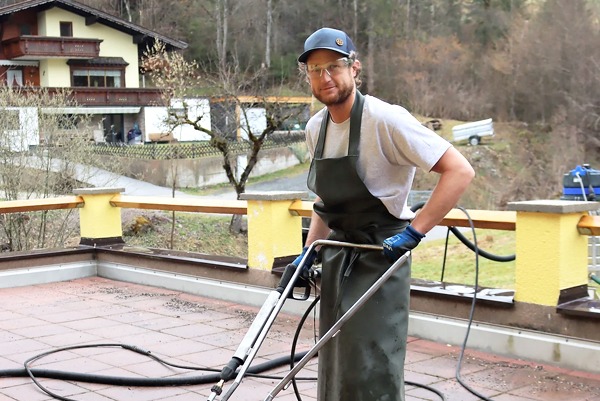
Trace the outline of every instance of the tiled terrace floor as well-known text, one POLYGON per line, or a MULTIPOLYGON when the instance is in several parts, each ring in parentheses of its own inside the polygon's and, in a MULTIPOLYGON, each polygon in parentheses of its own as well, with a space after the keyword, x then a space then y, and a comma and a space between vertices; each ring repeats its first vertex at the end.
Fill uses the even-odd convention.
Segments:
MULTIPOLYGON (((36 387, 28 377, 6 377, 7 373, 20 373, 25 360, 45 352, 76 345, 113 343, 134 345, 175 364, 220 369, 228 362, 253 319, 258 309, 171 291, 92 277, 75 281, 0 290, 0 400, 38 401, 54 399, 36 387)), ((463 361, 462 378, 477 391, 496 401, 560 400, 579 401, 600 400, 600 375, 574 371, 467 351, 463 361)), ((50 355, 35 362, 33 368, 123 377, 196 377, 202 374, 167 367, 142 355, 116 347, 96 347, 66 351, 50 355)), ((207 400, 212 383, 166 387, 139 387, 39 379, 49 390, 69 399, 81 401, 135 400, 140 401, 166 400, 175 401, 207 400)), ((454 378, 459 349, 411 337, 409 344, 406 369, 407 380, 433 386, 444 394, 447 400, 466 401, 479 399, 458 384, 454 378)), ((299 317, 280 314, 256 358, 256 364, 287 355, 299 317)), ((245 378, 230 400, 264 400, 280 380, 259 378, 245 378)), ((438 396, 423 389, 408 386, 407 400, 439 400, 438 396)), ((313 342, 313 322, 309 321, 302 330, 299 350, 306 350, 313 342)), ((300 382, 302 400, 316 400, 315 382, 300 382)), ((276 400, 292 401, 296 399, 291 387, 277 395, 276 400)), ((316 359, 299 374, 304 377, 316 377, 316 359)), ((273 375, 287 371, 284 366, 266 373, 273 375)))

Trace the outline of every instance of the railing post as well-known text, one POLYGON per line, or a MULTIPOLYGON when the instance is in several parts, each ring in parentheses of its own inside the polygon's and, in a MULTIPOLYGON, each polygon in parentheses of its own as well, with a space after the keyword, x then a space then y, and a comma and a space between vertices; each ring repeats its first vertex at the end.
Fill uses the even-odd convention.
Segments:
POLYGON ((516 211, 516 225, 515 300, 521 302, 549 306, 555 306, 567 297, 577 294, 586 294, 588 280, 587 271, 588 249, 588 238, 579 234, 577 227, 579 220, 590 211, 598 209, 598 204, 594 202, 585 202, 554 200, 532 200, 534 201, 513 202, 508 204, 508 209, 516 211))
POLYGON ((82 197, 84 201, 84 206, 79 208, 80 216, 80 245, 96 246, 116 244, 123 244, 122 231, 121 208, 111 206, 110 201, 114 196, 124 192, 124 188, 85 188, 83 189, 74 189, 74 194, 82 197))
POLYGON ((276 258, 300 254, 302 247, 302 217, 291 215, 289 208, 293 202, 300 199, 308 194, 301 192, 281 191, 277 192, 267 192, 245 193, 240 194, 240 200, 247 200, 248 240, 248 267, 271 271, 276 258))

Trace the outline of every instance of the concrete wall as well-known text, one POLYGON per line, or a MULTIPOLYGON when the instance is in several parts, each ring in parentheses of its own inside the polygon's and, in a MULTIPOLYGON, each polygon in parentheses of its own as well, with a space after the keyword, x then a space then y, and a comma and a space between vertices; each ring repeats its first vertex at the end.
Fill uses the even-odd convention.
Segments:
MULTIPOLYGON (((222 156, 216 156, 197 159, 163 160, 123 159, 122 163, 128 176, 146 181, 156 185, 171 187, 175 176, 177 188, 199 188, 228 182, 223 166, 222 156)), ((289 148, 276 148, 278 149, 261 150, 258 162, 253 169, 251 176, 258 176, 284 169, 301 163, 296 152, 289 148)), ((243 163, 243 160, 238 159, 238 163, 243 163)))

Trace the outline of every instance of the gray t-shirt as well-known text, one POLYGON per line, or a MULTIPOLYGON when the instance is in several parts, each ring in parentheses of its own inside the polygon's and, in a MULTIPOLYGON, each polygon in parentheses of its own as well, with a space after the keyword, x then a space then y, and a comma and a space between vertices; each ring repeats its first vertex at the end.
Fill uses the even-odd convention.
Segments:
MULTIPOLYGON (((357 168, 358 174, 371 194, 380 199, 391 214, 400 219, 412 219, 415 215, 407 206, 407 199, 412 185, 416 167, 428 172, 452 145, 434 132, 425 127, 402 106, 392 105, 367 94, 362 117, 361 136, 357 168)), ((323 158, 335 158, 347 156, 350 119, 338 124, 329 121, 323 158)), ((307 123, 306 130, 308 148, 312 159, 318 138, 321 122, 325 113, 325 108, 314 115, 307 123)))

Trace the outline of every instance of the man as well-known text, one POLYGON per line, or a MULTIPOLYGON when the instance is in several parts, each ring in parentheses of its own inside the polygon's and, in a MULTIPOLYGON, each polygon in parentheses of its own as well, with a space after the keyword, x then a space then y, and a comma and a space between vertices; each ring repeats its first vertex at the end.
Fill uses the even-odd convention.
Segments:
MULTIPOLYGON (((324 334, 395 260, 415 247, 429 230, 439 223, 449 210, 454 207, 474 176, 474 171, 466 159, 449 143, 422 125, 402 107, 389 104, 371 96, 362 96, 357 89, 361 67, 353 42, 344 31, 322 27, 306 39, 303 52, 298 59, 313 93, 326 107, 310 119, 306 127, 307 143, 312 159, 307 185, 317 196, 306 245, 323 238, 354 243, 383 244, 384 252, 347 248, 325 247, 322 251, 322 266, 320 316, 320 332, 324 334), (439 174, 439 180, 429 200, 416 216, 406 205, 416 168, 439 174)), ((318 397, 319 401, 404 401, 404 363, 407 333, 410 281, 410 259, 342 328, 340 332, 319 352, 318 397)), ((307 249, 293 262, 297 267, 307 249)), ((308 255, 306 265, 311 264, 315 255, 308 255)))

